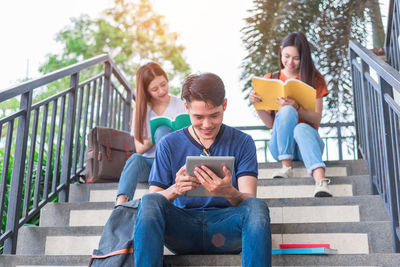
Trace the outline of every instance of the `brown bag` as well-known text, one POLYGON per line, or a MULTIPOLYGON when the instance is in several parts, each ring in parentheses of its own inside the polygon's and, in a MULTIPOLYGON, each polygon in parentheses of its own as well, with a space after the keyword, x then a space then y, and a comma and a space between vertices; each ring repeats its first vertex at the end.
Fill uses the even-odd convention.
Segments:
POLYGON ((86 183, 107 182, 116 182, 118 181, 126 161, 135 151, 134 138, 127 132, 98 126, 93 128, 88 135, 88 146, 86 164, 86 183))

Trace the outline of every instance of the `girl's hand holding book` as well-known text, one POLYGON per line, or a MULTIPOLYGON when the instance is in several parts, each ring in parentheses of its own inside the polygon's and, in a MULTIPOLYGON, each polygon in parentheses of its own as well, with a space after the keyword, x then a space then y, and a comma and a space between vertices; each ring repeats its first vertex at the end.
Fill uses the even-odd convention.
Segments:
POLYGON ((282 107, 287 105, 291 105, 292 106, 297 110, 299 110, 300 106, 300 105, 297 101, 292 98, 288 97, 278 97, 278 102, 276 102, 276 104, 282 107))
POLYGON ((260 96, 256 94, 254 90, 252 90, 249 96, 249 100, 251 104, 258 103, 256 102, 261 102, 261 98, 260 96))

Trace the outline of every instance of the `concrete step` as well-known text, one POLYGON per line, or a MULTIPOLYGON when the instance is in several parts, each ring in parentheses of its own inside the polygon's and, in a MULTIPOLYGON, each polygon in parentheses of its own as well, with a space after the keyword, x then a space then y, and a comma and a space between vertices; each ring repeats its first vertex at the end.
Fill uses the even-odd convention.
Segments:
MULTIPOLYGON (((350 176, 355 175, 368 175, 368 169, 367 165, 365 161, 361 159, 362 160, 353 160, 331 161, 326 161, 325 163, 327 167, 327 172, 331 167, 333 171, 334 170, 340 170, 340 173, 343 174, 343 169, 334 169, 338 167, 341 168, 345 168, 346 172, 346 175, 350 176)), ((259 163, 259 170, 264 169, 276 169, 281 167, 281 162, 269 162, 267 163, 259 163)), ((294 161, 292 165, 295 169, 304 169, 304 163, 299 161, 294 161)), ((329 176, 340 176, 342 175, 336 174, 335 174, 329 176)))
MULTIPOLYGON (((272 255, 272 261, 273 267, 288 266, 297 267, 295 266, 320 267, 337 266, 369 267, 376 266, 387 267, 400 266, 400 254, 388 253, 377 253, 375 254, 357 254, 347 255, 343 254, 331 255, 272 255)), ((12 255, 8 256, 0 255, 0 267, 60 267, 64 266, 73 267, 80 267, 87 266, 90 260, 90 256, 84 256, 60 255, 56 256, 50 255, 12 255)), ((241 267, 241 255, 195 255, 173 256, 165 256, 165 262, 173 267, 176 266, 211 267, 220 267, 224 266, 237 267, 241 267)))
MULTIPOLYGON (((276 179, 262 179, 258 181, 257 196, 260 198, 272 199, 279 198, 304 198, 313 197, 314 183, 313 179, 311 178, 298 178, 276 179)), ((70 202, 114 202, 116 197, 118 185, 117 183, 99 183, 95 184, 72 184, 70 190, 70 202)), ((343 197, 357 195, 370 195, 369 179, 368 176, 362 175, 357 176, 341 177, 331 177, 330 189, 335 197, 343 197)), ((134 198, 139 198, 148 192, 148 183, 138 183, 134 198)))
MULTIPOLYGON (((311 223, 334 222, 356 222, 360 221, 360 214, 358 206, 346 205, 341 206, 336 206, 292 207, 270 207, 271 223, 311 223)), ((112 211, 112 209, 103 209, 91 210, 80 209, 76 210, 70 210, 69 215, 69 221, 58 217, 57 221, 66 226, 104 226, 112 211)), ((41 226, 54 226, 54 222, 45 219, 47 216, 45 218, 41 217, 41 226)))
POLYGON ((61 266, 76 267, 87 267, 90 260, 90 256, 84 255, 86 256, 67 255, 69 256, 55 256, 33 255, 0 255, 0 267, 29 267, 33 266, 38 267, 57 267, 61 266))
MULTIPOLYGON (((337 254, 339 255, 317 255, 313 256, 309 255, 272 255, 272 266, 306 266, 310 267, 315 266, 378 266, 387 267, 400 266, 400 254, 378 254, 362 255, 364 254, 343 255, 337 254)), ((184 256, 165 256, 165 263, 171 265, 171 267, 178 266, 241 266, 241 255, 209 255, 205 256, 201 255, 186 255, 184 256)))
MULTIPOLYGON (((347 176, 347 168, 345 167, 338 166, 336 167, 327 167, 326 171, 326 175, 327 177, 334 176, 347 176)), ((268 168, 260 168, 259 171, 259 179, 273 179, 274 174, 282 167, 278 166, 280 167, 268 168)), ((297 167, 293 169, 293 176, 296 177, 310 177, 310 176, 305 168, 297 167)))
MULTIPOLYGON (((390 221, 379 196, 355 196, 353 197, 315 198, 289 199, 270 199, 266 201, 270 209, 271 219, 271 223, 305 223, 328 222, 344 222, 367 221, 390 221)), ((83 203, 50 203, 41 209, 40 226, 54 227, 55 226, 104 226, 114 207, 114 203, 110 202, 87 202, 83 203)))
MULTIPOLYGON (((273 224, 271 226, 273 244, 273 248, 278 248, 280 243, 329 243, 342 254, 364 254, 382 252, 391 252, 391 235, 389 222, 336 222, 332 223, 303 223, 273 224)), ((19 234, 18 243, 17 254, 54 255, 90 255, 95 247, 96 249, 104 226, 94 226, 88 227, 80 226, 78 227, 22 227, 19 234)))

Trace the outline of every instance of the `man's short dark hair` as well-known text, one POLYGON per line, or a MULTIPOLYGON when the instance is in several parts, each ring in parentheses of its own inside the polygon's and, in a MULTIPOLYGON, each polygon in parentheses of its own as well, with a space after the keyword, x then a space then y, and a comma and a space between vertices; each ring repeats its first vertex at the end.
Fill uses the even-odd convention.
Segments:
POLYGON ((224 84, 221 78, 215 74, 211 73, 204 73, 202 74, 192 74, 186 78, 183 85, 182 90, 181 98, 189 104, 195 100, 199 101, 203 101, 207 103, 211 102, 215 106, 219 106, 223 104, 225 97, 225 89, 224 84))

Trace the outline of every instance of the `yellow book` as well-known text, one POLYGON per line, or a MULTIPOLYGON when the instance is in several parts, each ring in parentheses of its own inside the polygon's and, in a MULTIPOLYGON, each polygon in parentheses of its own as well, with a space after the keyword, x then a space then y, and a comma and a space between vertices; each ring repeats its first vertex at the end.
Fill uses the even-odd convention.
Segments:
POLYGON ((295 79, 289 79, 284 82, 278 79, 269 79, 257 77, 252 78, 253 87, 255 91, 261 98, 261 102, 254 103, 255 109, 274 110, 278 110, 281 108, 277 103, 279 97, 289 97, 295 99, 303 108, 311 111, 315 111, 316 94, 316 90, 312 87, 305 83, 299 80, 295 79))

